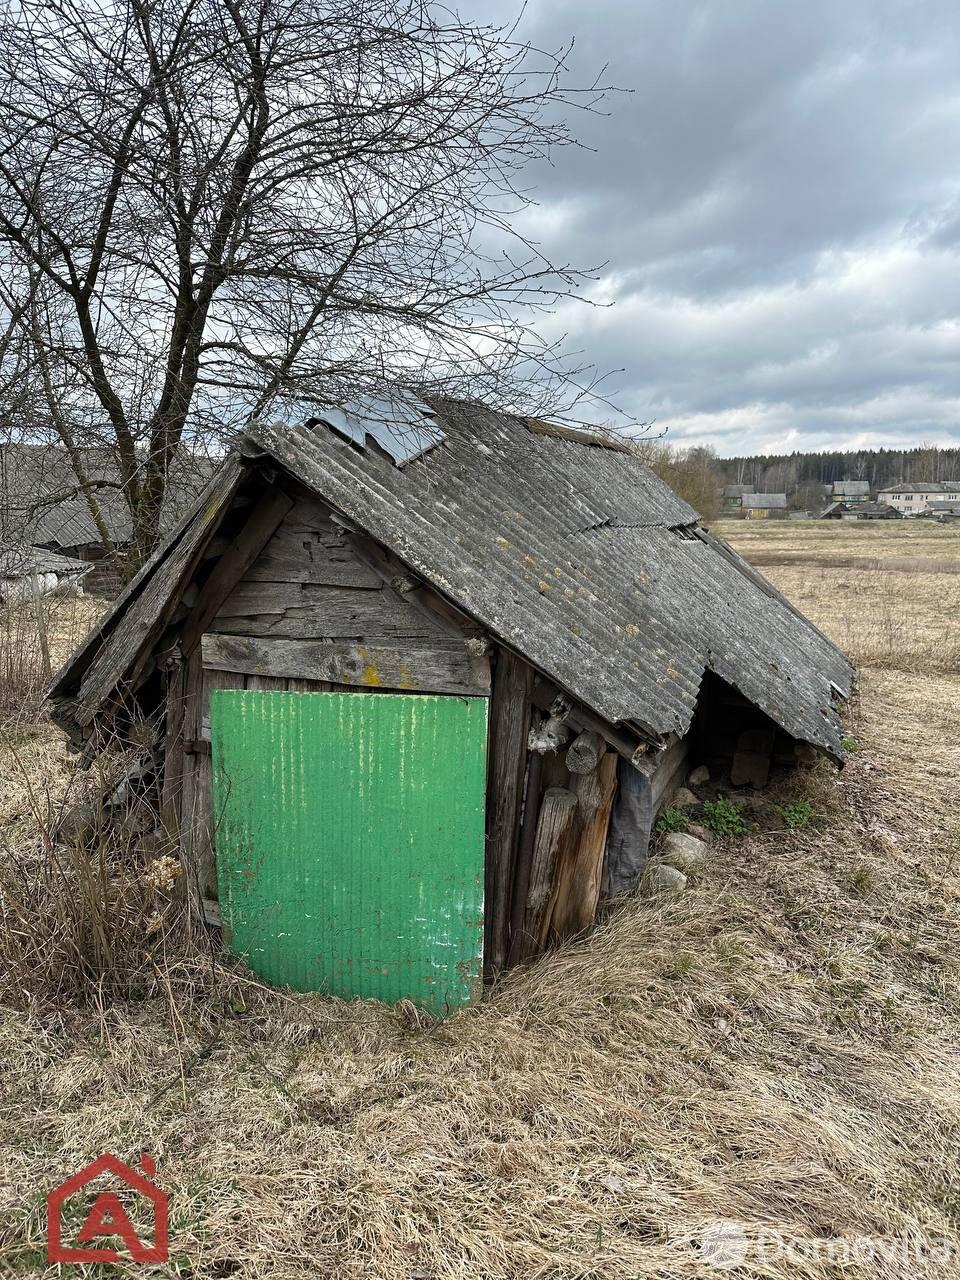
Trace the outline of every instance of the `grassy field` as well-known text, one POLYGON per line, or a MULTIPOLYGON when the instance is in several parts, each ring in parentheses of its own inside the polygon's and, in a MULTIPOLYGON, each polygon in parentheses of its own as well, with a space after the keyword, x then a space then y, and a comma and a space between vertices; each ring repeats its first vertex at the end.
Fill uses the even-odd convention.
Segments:
MULTIPOLYGON (((0 1120, 0 1275, 58 1275, 44 1264, 44 1193, 100 1151, 153 1154, 172 1203, 171 1263, 149 1273, 203 1277, 343 1277, 349 1280, 602 1280, 700 1278, 718 1274, 702 1247, 723 1220, 743 1225, 747 1254, 735 1274, 769 1280, 960 1275, 960 1218, 960 665, 954 631, 960 576, 960 531, 920 525, 783 524, 717 527, 863 664, 860 694, 848 711, 848 733, 858 747, 842 774, 821 763, 773 799, 807 799, 815 815, 809 828, 788 833, 760 821, 744 840, 715 845, 709 864, 681 898, 637 898, 589 937, 499 984, 482 1006, 433 1025, 412 1011, 273 993, 177 942, 157 919, 155 881, 126 884, 124 927, 147 952, 136 999, 97 997, 81 1008, 9 984, 0 1029, 4 1070, 0 1120)), ((69 781, 69 765, 53 729, 22 716, 5 729, 2 829, 8 855, 23 865, 44 857, 43 819, 69 781)))

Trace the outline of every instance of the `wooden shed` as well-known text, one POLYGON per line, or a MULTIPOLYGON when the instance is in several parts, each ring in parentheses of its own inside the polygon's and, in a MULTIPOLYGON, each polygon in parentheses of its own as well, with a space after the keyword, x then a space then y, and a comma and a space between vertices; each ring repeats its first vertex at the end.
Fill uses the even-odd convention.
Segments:
POLYGON ((637 885, 655 815, 696 762, 727 768, 744 734, 766 733, 784 757, 800 742, 842 759, 836 700, 850 691, 851 670, 845 657, 742 558, 701 526, 697 514, 647 469, 629 444, 464 403, 395 395, 324 409, 298 425, 252 424, 195 507, 161 546, 58 677, 52 692, 55 715, 79 745, 103 727, 143 742, 143 724, 156 726, 152 763, 164 825, 179 840, 195 903, 222 920, 232 944, 264 978, 299 988, 413 1001, 437 1010, 472 999, 480 980, 590 926, 601 901, 637 885))

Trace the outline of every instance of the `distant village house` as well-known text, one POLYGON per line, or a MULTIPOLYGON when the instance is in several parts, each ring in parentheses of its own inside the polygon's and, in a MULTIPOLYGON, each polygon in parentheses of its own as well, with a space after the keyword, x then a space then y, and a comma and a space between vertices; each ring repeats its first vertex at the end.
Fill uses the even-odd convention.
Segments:
POLYGON ((787 497, 785 493, 750 493, 742 495, 741 506, 744 518, 749 519, 784 518, 787 516, 787 497))

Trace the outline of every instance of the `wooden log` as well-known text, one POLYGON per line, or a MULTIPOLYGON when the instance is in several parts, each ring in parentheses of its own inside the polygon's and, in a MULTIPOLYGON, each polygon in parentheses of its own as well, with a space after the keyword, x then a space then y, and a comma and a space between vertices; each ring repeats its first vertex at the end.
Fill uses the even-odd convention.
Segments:
POLYGON ((577 837, 568 847, 567 855, 558 867, 550 910, 549 933, 558 940, 574 936, 590 926, 594 920, 599 899, 609 820, 616 788, 617 756, 615 752, 606 752, 593 773, 572 776, 572 787, 577 799, 577 837))
POLYGON ((591 773, 595 771, 606 748, 605 740, 598 732, 586 730, 579 734, 566 750, 566 766, 570 773, 579 775, 591 773))
POLYGON ((293 500, 280 489, 271 488, 259 500, 228 548, 216 563, 201 589, 198 601, 183 628, 181 646, 184 654, 190 654, 230 593, 256 559, 293 505, 293 500))
POLYGON ((499 651, 491 701, 490 718, 487 813, 488 817, 485 888, 485 974, 493 977, 504 968, 508 951, 513 879, 521 812, 522 790, 527 756, 527 740, 530 724, 530 698, 535 672, 526 662, 507 651, 499 651))
POLYGON ((569 844, 576 832, 577 797, 570 791, 558 786, 546 789, 541 803, 532 855, 527 896, 522 928, 513 953, 517 963, 540 952, 545 944, 550 921, 548 911, 552 898, 558 866, 567 861, 569 844))
POLYGON ((356 643, 227 636, 207 633, 202 640, 203 661, 206 668, 241 672, 251 675, 268 675, 325 681, 362 688, 389 688, 414 693, 448 693, 476 696, 489 696, 489 665, 485 668, 463 650, 442 650, 422 647, 361 645, 356 643))

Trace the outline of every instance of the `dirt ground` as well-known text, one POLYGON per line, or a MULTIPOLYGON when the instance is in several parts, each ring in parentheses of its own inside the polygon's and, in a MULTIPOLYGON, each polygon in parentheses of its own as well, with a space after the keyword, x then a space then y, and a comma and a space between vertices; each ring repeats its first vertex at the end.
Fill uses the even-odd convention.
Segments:
MULTIPOLYGON (((853 750, 842 774, 820 763, 772 799, 806 799, 814 820, 796 832, 758 819, 747 838, 715 845, 707 866, 682 897, 636 898, 585 939, 499 984, 481 1006, 434 1025, 407 1009, 267 993, 241 975, 165 959, 159 934, 154 978, 138 999, 78 1010, 34 1000, 0 1013, 0 1275, 69 1275, 45 1264, 45 1192, 103 1150, 129 1160, 150 1152, 171 1203, 171 1262, 151 1268, 129 1265, 114 1274, 410 1280, 654 1280, 732 1274, 760 1279, 960 1276, 960 671, 954 631, 960 579, 939 562, 960 563, 960 535, 918 524, 816 526, 786 523, 717 527, 866 666, 846 724, 853 750), (926 568, 829 567, 835 559, 923 559, 926 568)), ((5 775, 31 779, 5 800, 0 824, 8 845, 31 840, 30 791, 54 798, 69 770, 52 729, 20 724, 2 756, 5 775)))

